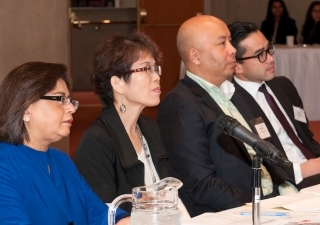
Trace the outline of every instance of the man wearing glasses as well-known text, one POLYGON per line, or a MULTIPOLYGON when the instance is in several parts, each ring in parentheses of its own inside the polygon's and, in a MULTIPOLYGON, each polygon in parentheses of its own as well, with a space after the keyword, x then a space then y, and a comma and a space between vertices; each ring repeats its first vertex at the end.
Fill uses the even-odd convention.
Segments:
POLYGON ((273 56, 275 52, 275 44, 269 42, 259 30, 255 24, 236 22, 228 26, 231 33, 231 43, 236 49, 236 63, 234 81, 236 89, 235 96, 240 95, 245 99, 256 119, 247 122, 252 124, 256 128, 255 131, 260 137, 269 141, 279 149, 284 152, 289 160, 293 163, 292 166, 286 169, 289 176, 293 178, 300 189, 320 183, 320 146, 318 142, 313 139, 313 133, 309 130, 308 123, 299 94, 290 80, 285 77, 275 77, 275 68, 273 56))

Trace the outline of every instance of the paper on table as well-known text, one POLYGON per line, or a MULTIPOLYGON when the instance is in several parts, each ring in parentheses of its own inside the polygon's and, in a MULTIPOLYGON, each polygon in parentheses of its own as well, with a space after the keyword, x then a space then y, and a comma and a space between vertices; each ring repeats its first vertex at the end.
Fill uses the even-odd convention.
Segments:
POLYGON ((302 191, 299 192, 304 193, 308 193, 313 194, 320 195, 320 184, 306 188, 300 190, 302 191))
POLYGON ((189 220, 183 221, 182 220, 182 225, 208 225, 217 224, 221 225, 228 224, 235 224, 235 221, 237 225, 246 225, 252 223, 252 218, 250 217, 242 217, 241 220, 239 219, 240 215, 229 214, 219 213, 205 213, 197 217, 195 217, 189 220))
POLYGON ((309 198, 304 200, 302 200, 295 202, 290 203, 282 206, 282 207, 293 211, 297 211, 314 212, 320 212, 320 196, 316 196, 318 197, 309 198))
MULTIPOLYGON (((243 225, 252 224, 252 218, 249 216, 241 216, 240 213, 243 212, 251 212, 250 208, 246 206, 236 208, 217 213, 205 213, 199 216, 193 218, 189 220, 183 221, 180 223, 183 225, 210 225, 214 224, 225 225, 232 225, 236 224, 239 225, 243 225)), ((320 224, 320 214, 316 213, 302 212, 290 212, 290 216, 284 216, 280 217, 278 216, 269 216, 271 217, 266 216, 260 217, 261 224, 276 225, 301 224, 320 224)), ((276 211, 289 212, 284 210, 274 210, 266 209, 269 211, 276 211)), ((266 211, 265 209, 261 209, 261 213, 262 212, 266 211)))
MULTIPOLYGON (((301 193, 296 194, 283 196, 278 196, 276 197, 263 200, 260 202, 260 206, 263 208, 270 209, 274 208, 283 207, 283 205, 286 205, 290 203, 297 202, 307 199, 311 199, 315 197, 315 195, 306 193, 305 194, 301 193)), ((251 203, 247 203, 247 205, 251 205, 251 203)))
MULTIPOLYGON (((205 213, 197 217, 195 217, 189 220, 183 221, 180 223, 183 225, 210 225, 214 224, 225 225, 235 225, 233 224, 241 225, 245 225, 252 224, 252 217, 250 216, 241 216, 240 213, 243 212, 251 212, 249 207, 240 207, 234 209, 221 212, 217 213, 205 213)), ((261 224, 267 224, 279 221, 279 216, 263 216, 265 217, 260 217, 260 220, 261 224)), ((282 217, 285 218, 289 218, 287 217, 282 217)))
MULTIPOLYGON (((261 207, 266 209, 270 209, 282 207, 293 211, 297 211, 316 212, 320 212, 320 196, 318 195, 307 193, 300 193, 296 194, 283 196, 278 196, 273 198, 267 199, 261 201, 260 204, 261 207)), ((251 203, 247 203, 247 205, 251 205, 251 203)))
POLYGON ((288 218, 289 217, 279 219, 278 221, 274 221, 265 223, 263 224, 274 225, 300 225, 304 224, 315 225, 317 224, 318 225, 320 224, 320 214, 316 213, 298 212, 291 212, 291 216, 288 218))

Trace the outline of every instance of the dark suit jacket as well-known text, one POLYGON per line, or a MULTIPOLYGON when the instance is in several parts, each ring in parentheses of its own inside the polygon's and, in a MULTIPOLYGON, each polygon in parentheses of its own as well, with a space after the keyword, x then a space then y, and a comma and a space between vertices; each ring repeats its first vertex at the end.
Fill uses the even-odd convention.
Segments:
MULTIPOLYGON (((281 77, 275 77, 273 80, 265 82, 271 89, 284 109, 294 126, 300 139, 303 143, 306 148, 316 157, 320 157, 320 146, 318 142, 313 139, 313 134, 311 130, 310 132, 308 121, 305 123, 295 120, 294 117, 293 105, 299 107, 303 109, 303 104, 301 99, 296 89, 292 83, 288 78, 280 76, 281 77)), ((248 104, 255 118, 262 117, 271 135, 271 137, 266 140, 272 143, 276 148, 280 150, 286 155, 281 143, 272 126, 265 114, 253 97, 235 81, 232 81, 235 85, 236 90, 234 95, 241 96, 246 99, 247 104, 248 104)), ((285 168, 289 176, 294 180, 293 166, 285 168)))
MULTIPOLYGON (((297 44, 297 40, 296 38, 297 32, 297 28, 294 20, 290 18, 286 19, 281 19, 278 26, 275 42, 277 44, 286 44, 286 36, 290 35, 294 36, 294 43, 297 44)), ((264 35, 269 41, 272 41, 271 38, 274 34, 274 23, 272 22, 267 21, 263 21, 261 27, 261 31, 264 35)))
MULTIPOLYGON (((195 82, 186 75, 185 78, 178 83, 174 89, 169 92, 160 105, 157 122, 159 127, 164 144, 168 152, 170 163, 172 167, 169 172, 173 176, 183 181, 183 185, 178 194, 192 217, 207 212, 215 212, 243 205, 247 202, 251 202, 251 180, 252 172, 251 159, 243 143, 223 133, 216 123, 217 118, 224 113, 208 93, 195 82)), ((264 160, 264 164, 269 171, 275 183, 273 196, 278 194, 278 184, 290 179, 281 166, 276 166, 268 160, 264 160)), ((241 96, 234 96, 232 101, 241 112, 246 119, 254 118, 244 100, 241 96)))
MULTIPOLYGON (((112 202, 116 197, 122 194, 128 194, 132 193, 132 188, 144 185, 144 164, 140 161, 121 121, 116 109, 113 107, 103 109, 98 117, 85 132, 82 137, 75 153, 75 163, 79 171, 84 177, 87 182, 102 200, 103 202, 108 203, 112 202)), ((167 153, 162 143, 159 131, 157 125, 151 118, 140 116, 138 122, 141 131, 147 141, 149 147, 153 162, 160 178, 161 179, 168 176, 167 167, 168 160, 167 153)), ((119 206, 130 213, 132 207, 131 204, 125 203, 119 206)))

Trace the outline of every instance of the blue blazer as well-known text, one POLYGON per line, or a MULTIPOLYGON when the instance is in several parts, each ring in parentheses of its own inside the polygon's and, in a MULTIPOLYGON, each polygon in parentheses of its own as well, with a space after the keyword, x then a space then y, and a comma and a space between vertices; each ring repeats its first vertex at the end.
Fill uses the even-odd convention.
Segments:
MULTIPOLYGON (((107 216, 108 208, 92 191, 78 172, 73 163, 67 155, 55 149, 49 148, 47 152, 40 152, 23 145, 16 146, 11 144, 4 143, 0 143, 0 224, 27 224, 40 225, 44 224, 49 225, 66 225, 70 224, 93 225, 107 224, 107 216), (49 174, 48 164, 51 168, 49 174)), ((117 221, 125 217, 129 214, 121 210, 117 210, 117 221)))

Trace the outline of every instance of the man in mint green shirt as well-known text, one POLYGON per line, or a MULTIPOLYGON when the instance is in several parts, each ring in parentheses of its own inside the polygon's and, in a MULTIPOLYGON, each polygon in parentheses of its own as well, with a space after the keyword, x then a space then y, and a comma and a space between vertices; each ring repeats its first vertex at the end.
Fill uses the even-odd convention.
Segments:
MULTIPOLYGON (((182 180, 184 184, 178 194, 192 217, 207 212, 215 212, 243 205, 247 202, 251 202, 251 195, 252 157, 255 153, 250 146, 245 145, 241 142, 223 133, 216 123, 217 118, 224 114, 234 117, 244 126, 251 130, 251 125, 245 122, 254 118, 247 105, 245 99, 233 96, 234 86, 228 80, 233 75, 236 63, 235 58, 236 51, 230 42, 231 36, 226 24, 222 21, 212 16, 198 16, 188 20, 181 25, 177 37, 177 44, 178 50, 187 70, 185 78, 179 82, 174 89, 169 92, 160 105, 157 122, 161 132, 162 139, 167 150, 171 166, 170 171, 171 175, 182 180)), ((262 198, 272 197, 284 193, 296 193, 297 189, 292 185, 293 181, 288 177, 281 165, 276 164, 268 160, 264 160, 262 167, 262 198)))

